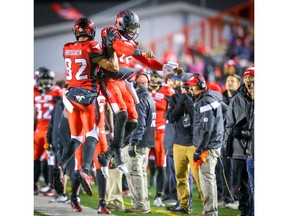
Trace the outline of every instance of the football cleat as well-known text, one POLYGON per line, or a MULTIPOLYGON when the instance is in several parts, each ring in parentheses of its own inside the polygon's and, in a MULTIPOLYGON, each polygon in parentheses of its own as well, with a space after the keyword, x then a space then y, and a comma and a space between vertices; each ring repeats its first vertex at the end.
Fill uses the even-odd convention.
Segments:
POLYGON ((76 199, 71 198, 71 206, 73 211, 76 212, 82 212, 82 207, 80 205, 80 201, 79 203, 77 198, 74 198, 76 199))
POLYGON ((111 214, 111 211, 105 206, 103 206, 99 205, 97 211, 98 214, 111 214))
POLYGON ((76 178, 79 180, 84 190, 87 194, 87 195, 92 196, 92 189, 90 185, 90 179, 91 177, 87 175, 87 174, 82 171, 82 169, 80 170, 76 170, 75 173, 76 178))

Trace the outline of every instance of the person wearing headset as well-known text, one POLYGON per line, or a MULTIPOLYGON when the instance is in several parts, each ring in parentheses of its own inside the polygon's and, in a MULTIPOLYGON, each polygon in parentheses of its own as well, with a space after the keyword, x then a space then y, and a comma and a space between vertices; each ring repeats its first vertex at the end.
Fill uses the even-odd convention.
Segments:
POLYGON ((217 163, 217 160, 220 155, 220 148, 223 142, 224 128, 222 108, 225 105, 222 102, 222 95, 218 92, 211 90, 207 88, 206 82, 202 76, 198 74, 194 74, 185 84, 190 86, 190 91, 195 98, 194 102, 188 97, 186 98, 185 103, 186 107, 194 104, 193 123, 193 144, 197 147, 193 157, 195 163, 199 164, 199 175, 201 187, 204 197, 204 205, 202 214, 212 216, 218 216, 217 195, 217 187, 216 182, 215 167, 217 163))

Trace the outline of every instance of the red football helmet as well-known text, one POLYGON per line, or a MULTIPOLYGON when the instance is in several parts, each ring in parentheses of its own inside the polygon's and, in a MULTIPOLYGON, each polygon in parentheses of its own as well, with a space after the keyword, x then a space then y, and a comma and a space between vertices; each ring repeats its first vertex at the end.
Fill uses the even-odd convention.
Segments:
POLYGON ((96 31, 96 27, 93 21, 92 22, 89 18, 83 17, 85 18, 79 18, 75 23, 72 30, 77 40, 81 36, 89 36, 91 40, 93 40, 95 36, 96 31))
POLYGON ((129 10, 124 10, 117 14, 116 20, 115 22, 115 26, 122 35, 126 38, 130 40, 134 40, 138 37, 139 33, 140 23, 138 15, 133 12, 129 10))

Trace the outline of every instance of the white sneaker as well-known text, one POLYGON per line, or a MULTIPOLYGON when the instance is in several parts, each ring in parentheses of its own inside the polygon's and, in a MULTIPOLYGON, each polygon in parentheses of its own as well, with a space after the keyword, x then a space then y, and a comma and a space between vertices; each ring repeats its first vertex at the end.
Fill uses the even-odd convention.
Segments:
POLYGON ((48 202, 55 203, 66 203, 64 202, 68 201, 68 197, 65 195, 61 195, 57 197, 55 197, 48 202))
POLYGON ((43 193, 44 193, 50 190, 50 186, 48 185, 45 186, 41 188, 40 187, 40 192, 43 193))
POLYGON ((161 197, 158 197, 154 200, 153 205, 159 207, 164 207, 165 205, 162 201, 161 197))
POLYGON ((239 205, 239 201, 234 202, 236 203, 229 203, 225 204, 225 208, 228 208, 238 210, 239 205))

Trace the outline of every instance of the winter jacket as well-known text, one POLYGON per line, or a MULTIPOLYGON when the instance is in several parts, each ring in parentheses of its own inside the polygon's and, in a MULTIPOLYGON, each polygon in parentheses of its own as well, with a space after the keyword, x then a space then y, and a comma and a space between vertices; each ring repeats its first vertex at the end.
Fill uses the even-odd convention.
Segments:
POLYGON ((137 89, 136 92, 140 101, 141 102, 136 105, 136 109, 138 114, 138 124, 131 134, 130 139, 129 137, 129 142, 135 144, 139 147, 146 147, 153 148, 155 144, 155 128, 156 114, 156 110, 155 103, 152 97, 149 93, 147 88, 140 88, 142 89, 137 89))
POLYGON ((237 94, 230 100, 226 121, 224 141, 224 146, 223 146, 226 151, 228 155, 226 156, 236 159, 246 159, 244 152, 247 144, 247 140, 243 139, 240 140, 234 137, 233 134, 236 127, 241 127, 242 130, 247 130, 249 126, 248 121, 247 121, 250 111, 252 99, 248 94, 248 91, 243 83, 237 90, 237 94))
POLYGON ((224 110, 228 107, 223 103, 222 99, 222 95, 218 92, 209 89, 204 91, 201 95, 197 96, 194 104, 193 127, 193 143, 197 148, 202 150, 211 149, 216 149, 221 147, 223 140, 224 127, 222 106, 224 110))
POLYGON ((192 99, 186 94, 177 93, 173 95, 168 99, 169 107, 166 113, 166 117, 169 121, 170 122, 175 124, 175 132, 174 143, 176 143, 185 146, 189 146, 193 145, 193 135, 192 131, 193 115, 193 109, 194 111, 193 103, 192 99), (187 105, 189 101, 189 106, 185 106, 187 105))

